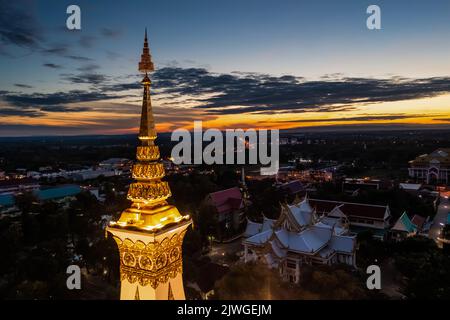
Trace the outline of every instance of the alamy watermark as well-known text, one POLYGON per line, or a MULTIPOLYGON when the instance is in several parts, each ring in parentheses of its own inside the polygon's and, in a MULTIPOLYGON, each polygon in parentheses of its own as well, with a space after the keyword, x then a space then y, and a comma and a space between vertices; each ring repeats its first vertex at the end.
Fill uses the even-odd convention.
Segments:
POLYGON ((218 129, 209 129, 203 131, 202 121, 194 121, 194 129, 192 135, 187 129, 178 129, 172 132, 171 141, 179 141, 172 149, 171 156, 175 164, 252 164, 259 164, 263 166, 260 170, 262 175, 273 175, 278 173, 279 165, 279 130, 229 129, 222 131, 218 129), (210 142, 205 147, 203 142, 210 142))

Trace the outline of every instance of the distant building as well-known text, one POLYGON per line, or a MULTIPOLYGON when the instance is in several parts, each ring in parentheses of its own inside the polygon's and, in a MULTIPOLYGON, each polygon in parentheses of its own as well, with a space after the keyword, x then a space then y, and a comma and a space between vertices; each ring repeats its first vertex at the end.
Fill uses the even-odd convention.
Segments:
MULTIPOLYGON (((51 201, 64 202, 68 199, 72 198, 81 192, 81 187, 77 185, 70 185, 62 185, 54 187, 50 187, 39 189, 32 190, 32 192, 37 199, 38 200, 43 202, 46 201, 51 201)), ((18 192, 14 193, 0 195, 0 213, 10 208, 15 206, 15 197, 18 192)))
POLYGON ((295 196, 305 191, 305 188, 303 184, 298 180, 292 180, 294 181, 287 182, 285 183, 280 185, 279 188, 284 195, 289 196, 295 196))
POLYGON ((450 180, 450 148, 440 148, 429 154, 426 154, 419 156, 415 159, 409 162, 409 176, 414 179, 418 181, 423 181, 428 184, 432 184, 441 183, 449 184, 450 180))
POLYGON ((124 158, 110 158, 99 163, 99 166, 104 169, 110 170, 128 168, 128 170, 131 164, 132 164, 131 160, 124 158))
POLYGON ((77 185, 73 185, 69 184, 70 185, 63 185, 55 187, 44 188, 36 192, 35 193, 36 197, 41 201, 45 201, 54 200, 61 201, 67 198, 70 198, 75 196, 81 192, 81 187, 77 185))
POLYGON ((427 219, 423 217, 415 214, 411 220, 405 211, 396 222, 391 230, 391 238, 395 240, 402 240, 408 237, 419 235, 427 235, 430 225, 427 220, 427 219))
POLYGON ((117 171, 112 169, 104 169, 94 170, 88 169, 90 170, 82 170, 78 172, 74 173, 70 175, 75 181, 81 181, 95 179, 101 176, 106 177, 111 177, 117 175, 117 171))
POLYGON ((12 179, 0 180, 0 194, 10 193, 23 192, 31 191, 39 189, 39 184, 36 180, 29 178, 24 178, 22 179, 12 179))
POLYGON ((327 200, 311 199, 310 202, 311 206, 316 210, 317 214, 332 217, 344 217, 348 220, 352 232, 359 233, 363 231, 372 231, 374 238, 384 240, 387 235, 390 225, 391 214, 390 211, 389 206, 384 206, 368 204, 333 201, 327 200))
POLYGON ((241 191, 237 186, 232 188, 212 193, 210 193, 205 199, 204 204, 210 207, 217 217, 217 235, 220 241, 230 236, 234 235, 236 230, 239 230, 245 221, 245 210, 246 202, 241 191))
POLYGON ((372 179, 364 178, 346 178, 343 182, 343 183, 342 187, 344 192, 353 193, 357 191, 366 190, 380 190, 382 186, 382 184, 381 180, 372 179))
POLYGON ((400 189, 413 194, 418 194, 422 187, 422 184, 404 183, 400 183, 399 185, 399 189, 400 189))
POLYGON ((270 267, 278 269, 283 279, 290 282, 299 283, 302 265, 324 264, 329 265, 340 263, 356 266, 356 235, 351 235, 345 217, 333 217, 319 216, 317 211, 312 205, 309 199, 305 198, 302 202, 291 205, 282 205, 282 210, 279 218, 275 220, 264 218, 263 223, 249 222, 245 233, 246 237, 243 241, 245 262, 258 261, 266 264, 270 267))

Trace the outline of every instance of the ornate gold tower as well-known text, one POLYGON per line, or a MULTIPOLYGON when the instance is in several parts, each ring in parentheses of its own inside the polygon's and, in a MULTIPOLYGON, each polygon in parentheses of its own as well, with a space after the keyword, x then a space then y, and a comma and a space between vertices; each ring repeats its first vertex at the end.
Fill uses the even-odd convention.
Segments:
POLYGON ((145 33, 144 47, 139 66, 139 71, 146 75, 142 81, 144 91, 139 136, 140 144, 137 148, 137 162, 132 169, 132 176, 135 182, 130 185, 127 198, 133 202, 131 206, 122 213, 118 221, 111 221, 106 230, 112 234, 118 245, 120 257, 121 300, 150 300, 185 299, 182 277, 182 243, 185 232, 191 221, 188 215, 182 216, 176 207, 168 204, 166 200, 172 195, 167 182, 161 180, 165 175, 165 171, 160 159, 159 147, 155 145, 156 133, 150 95, 150 88, 151 82, 147 74, 154 70, 149 51, 146 31, 145 33))

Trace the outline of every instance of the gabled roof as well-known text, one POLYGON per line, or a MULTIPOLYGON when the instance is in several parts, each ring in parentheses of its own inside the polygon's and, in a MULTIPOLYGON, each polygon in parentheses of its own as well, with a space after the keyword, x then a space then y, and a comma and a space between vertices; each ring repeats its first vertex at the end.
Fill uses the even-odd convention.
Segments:
POLYGON ((417 157, 409 163, 414 166, 416 165, 418 166, 422 166, 431 163, 439 163, 443 166, 446 167, 450 165, 450 148, 440 148, 436 150, 429 154, 424 154, 417 157))
POLYGON ((294 180, 281 185, 281 189, 287 193, 291 195, 294 195, 304 190, 304 187, 302 183, 298 180, 294 180))
POLYGON ((216 209, 219 214, 231 212, 235 210, 241 209, 243 206, 243 200, 241 192, 237 186, 232 188, 212 193, 209 194, 211 201, 211 205, 213 205, 216 209))
POLYGON ((254 235, 243 241, 244 243, 248 243, 256 245, 262 245, 267 242, 268 239, 272 236, 273 232, 272 230, 266 230, 268 231, 261 232, 254 235))
POLYGON ((315 208, 318 214, 327 214, 333 210, 337 205, 339 208, 347 217, 356 217, 369 218, 375 220, 384 220, 387 210, 388 210, 388 206, 373 205, 357 203, 341 202, 328 200, 310 199, 309 201, 312 207, 315 208))
POLYGON ((247 224, 246 229, 243 235, 243 236, 247 238, 252 236, 260 232, 262 228, 262 225, 263 224, 254 222, 248 219, 247 220, 247 224))
POLYGON ((270 229, 272 229, 273 226, 276 221, 277 220, 271 219, 270 219, 264 216, 263 225, 262 223, 261 231, 266 231, 270 229))
POLYGON ((335 250, 338 252, 348 253, 352 253, 354 251, 356 244, 356 237, 354 236, 339 236, 333 235, 331 239, 330 246, 335 250))
POLYGON ((315 226, 313 226, 305 230, 300 233, 290 232, 283 229, 279 230, 274 233, 277 238, 285 249, 306 253, 311 254, 315 253, 326 245, 331 238, 332 230, 331 228, 327 228, 315 226))
POLYGON ((259 223, 251 221, 252 220, 247 219, 247 224, 246 229, 243 235, 245 237, 250 237, 256 234, 264 231, 271 230, 276 220, 270 219, 264 216, 263 221, 263 223, 259 223))
POLYGON ((303 227, 311 224, 312 222, 313 214, 313 210, 310 205, 308 199, 304 200, 298 204, 294 205, 288 205, 287 207, 289 212, 298 224, 299 226, 303 227))
POLYGON ((415 214, 411 220, 412 223, 420 230, 422 229, 427 219, 421 216, 416 214, 416 216, 415 214))
POLYGON ((403 183, 400 183, 399 185, 400 189, 407 190, 418 191, 422 186, 422 184, 403 183))
POLYGON ((405 232, 409 233, 416 232, 417 230, 417 226, 411 221, 406 213, 407 212, 404 212, 392 228, 392 230, 397 231, 405 232))

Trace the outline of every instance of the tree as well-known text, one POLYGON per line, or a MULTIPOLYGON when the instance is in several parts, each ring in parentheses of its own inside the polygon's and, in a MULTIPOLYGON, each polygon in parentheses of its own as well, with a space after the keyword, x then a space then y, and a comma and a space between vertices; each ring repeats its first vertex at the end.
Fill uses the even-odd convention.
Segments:
POLYGON ((402 291, 408 298, 415 299, 450 299, 450 265, 450 257, 437 247, 433 240, 424 238, 417 237, 415 238, 409 238, 398 244, 394 255, 396 265, 399 270, 407 279, 402 291))
POLYGON ((25 192, 19 194, 15 196, 15 204, 23 214, 27 214, 30 213, 33 207, 38 201, 35 195, 31 192, 25 192))

